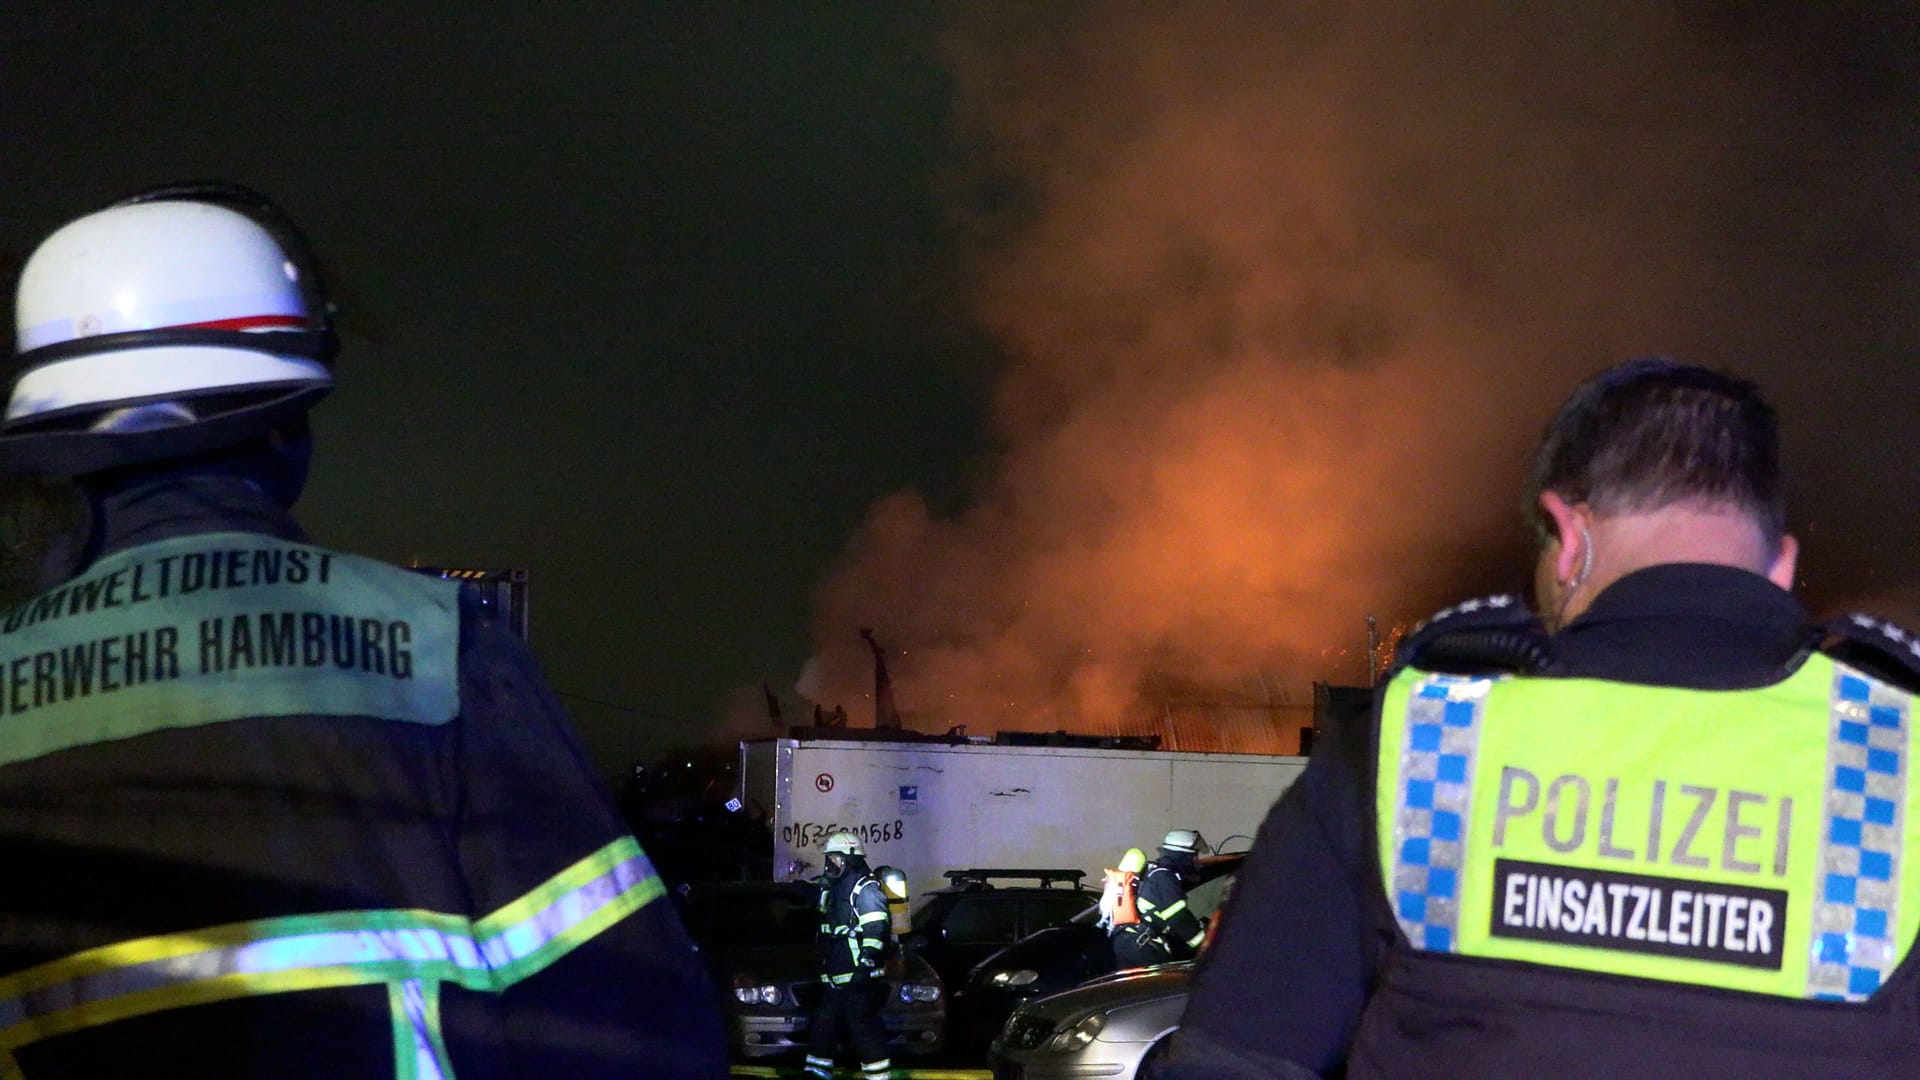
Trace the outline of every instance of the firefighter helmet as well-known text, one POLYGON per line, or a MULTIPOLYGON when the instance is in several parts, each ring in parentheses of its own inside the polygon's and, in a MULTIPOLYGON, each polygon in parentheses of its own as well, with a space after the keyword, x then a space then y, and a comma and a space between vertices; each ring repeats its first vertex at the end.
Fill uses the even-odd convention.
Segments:
POLYGON ((1163 850, 1196 854, 1205 854, 1209 849, 1203 836, 1195 830, 1183 829, 1174 829, 1167 832, 1161 844, 1163 850))
POLYGON ((845 831, 839 831, 827 836, 822 848, 823 854, 831 855, 835 854, 859 856, 864 856, 863 846, 855 834, 845 831))
POLYGON ((16 298, 16 345, 9 398, 0 427, 0 471, 76 475, 138 462, 191 455, 234 445, 298 418, 330 389, 336 340, 319 270, 297 229, 263 196, 234 184, 177 184, 145 191, 64 225, 39 245, 21 271, 16 298))

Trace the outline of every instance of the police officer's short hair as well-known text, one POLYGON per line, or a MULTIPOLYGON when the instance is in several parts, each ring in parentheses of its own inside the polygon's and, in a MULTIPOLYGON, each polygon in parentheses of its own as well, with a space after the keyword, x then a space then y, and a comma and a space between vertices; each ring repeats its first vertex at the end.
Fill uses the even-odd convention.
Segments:
POLYGON ((1645 358, 1621 364, 1597 374, 1578 387, 1549 423, 1533 461, 1527 513, 1544 540, 1552 535, 1551 524, 1539 506, 1540 493, 1551 490, 1572 504, 1586 503, 1602 515, 1650 511, 1678 504, 1740 509, 1756 519, 1770 547, 1777 551, 1785 527, 1777 418, 1754 384, 1730 375, 1661 358, 1645 358))

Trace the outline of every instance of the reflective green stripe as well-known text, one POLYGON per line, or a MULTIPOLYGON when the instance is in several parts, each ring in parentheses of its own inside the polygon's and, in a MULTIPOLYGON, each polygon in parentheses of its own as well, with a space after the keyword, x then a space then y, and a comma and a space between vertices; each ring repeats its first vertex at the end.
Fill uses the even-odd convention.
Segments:
POLYGON ((453 1072, 440 1030, 439 1007, 439 983, 416 980, 388 983, 390 1015, 393 1027, 396 1080, 451 1080, 453 1072))
POLYGON ((1198 932, 1188 939, 1187 943, 1189 947, 1198 948, 1205 939, 1205 929, 1198 932))
POLYGON ((495 988, 501 990, 538 972, 664 893, 664 887, 633 837, 622 837, 475 924, 476 935, 483 943, 500 945, 487 956, 495 988), (601 906, 582 910, 563 910, 570 895, 637 863, 644 873, 629 873, 626 888, 601 906))
POLYGON ((388 982, 388 1002, 396 1080, 420 1080, 421 1072, 418 1059, 418 1045, 414 1018, 406 990, 420 986, 419 980, 388 982))
POLYGON ((1155 904, 1150 900, 1142 896, 1136 898, 1136 908, 1143 915, 1155 909, 1155 904))
POLYGON ((843 985, 851 982, 853 978, 852 973, 842 974, 829 976, 823 975, 821 980, 835 985, 843 985))
POLYGON ((886 919, 890 916, 884 911, 879 912, 869 912, 860 914, 859 921, 862 924, 886 919))
MULTIPOLYGON (((0 1062, 15 1048, 51 1036, 125 1018, 197 1004, 306 989, 414 981, 429 985, 442 981, 496 994, 541 970, 583 942, 659 897, 665 891, 635 840, 625 836, 571 866, 526 895, 479 921, 423 910, 378 910, 272 919, 126 942, 85 952, 0 979, 0 1062)), ((437 989, 430 999, 423 984, 419 1005, 422 1021, 437 1025, 437 989)))
POLYGON ((1186 900, 1182 899, 1169 905, 1159 913, 1159 918, 1163 920, 1168 920, 1187 908, 1186 900))

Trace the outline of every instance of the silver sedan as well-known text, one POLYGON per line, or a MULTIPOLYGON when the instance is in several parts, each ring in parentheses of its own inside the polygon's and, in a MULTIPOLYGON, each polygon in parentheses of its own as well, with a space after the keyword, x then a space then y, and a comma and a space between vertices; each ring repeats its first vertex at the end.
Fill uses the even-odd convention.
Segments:
POLYGON ((1124 970, 1021 1005, 1012 1015, 991 1048, 989 1059, 995 1080, 1062 1080, 1094 1077, 1131 1079, 1149 1050, 1178 1027, 1192 977, 1193 963, 1179 963, 1150 968, 1124 970))

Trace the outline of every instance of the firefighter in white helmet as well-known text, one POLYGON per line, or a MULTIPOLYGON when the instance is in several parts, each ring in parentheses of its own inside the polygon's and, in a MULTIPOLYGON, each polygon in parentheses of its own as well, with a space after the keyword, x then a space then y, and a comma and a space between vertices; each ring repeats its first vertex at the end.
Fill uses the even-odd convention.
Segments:
POLYGON ((74 478, 89 513, 46 592, 0 618, 0 669, 23 674, 0 694, 0 855, 7 895, 0 950, 0 1075, 138 1076, 164 1060, 197 1077, 725 1076, 719 1014, 654 870, 610 804, 525 646, 451 583, 312 545, 289 510, 303 488, 311 444, 305 414, 333 385, 334 326, 317 265, 296 228, 259 194, 229 185, 188 184, 150 190, 73 221, 46 238, 23 268, 17 295, 17 347, 0 435, 0 472, 74 478))
POLYGON ((1143 967, 1194 958, 1204 938, 1204 926, 1187 905, 1187 881, 1195 874, 1197 857, 1208 852, 1206 840, 1194 829, 1174 829, 1166 833, 1156 856, 1139 875, 1134 898, 1139 920, 1128 926, 1118 927, 1113 941, 1117 963, 1122 967, 1143 967))
POLYGON ((804 1070, 812 1077, 830 1077, 843 1032, 849 1038, 859 1056, 862 1077, 886 1077, 892 1069, 880 1014, 889 991, 883 968, 891 934, 887 897, 881 882, 868 866, 861 841, 852 832, 838 831, 827 836, 822 848, 826 871, 821 879, 819 949, 821 999, 810 1020, 809 1050, 804 1070))

